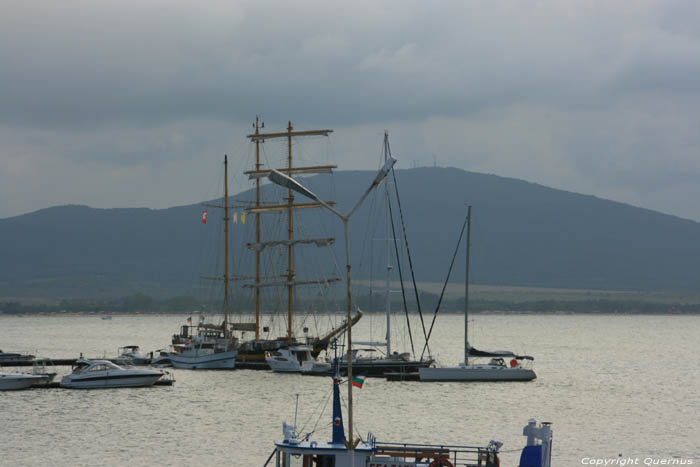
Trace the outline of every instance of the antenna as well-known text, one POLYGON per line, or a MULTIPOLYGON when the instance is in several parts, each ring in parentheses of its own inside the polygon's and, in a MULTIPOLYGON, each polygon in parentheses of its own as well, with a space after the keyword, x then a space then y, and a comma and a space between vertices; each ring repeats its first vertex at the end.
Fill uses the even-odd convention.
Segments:
POLYGON ((296 405, 295 409, 294 426, 296 430, 297 422, 297 415, 298 411, 299 399, 300 394, 298 392, 296 395, 296 405))

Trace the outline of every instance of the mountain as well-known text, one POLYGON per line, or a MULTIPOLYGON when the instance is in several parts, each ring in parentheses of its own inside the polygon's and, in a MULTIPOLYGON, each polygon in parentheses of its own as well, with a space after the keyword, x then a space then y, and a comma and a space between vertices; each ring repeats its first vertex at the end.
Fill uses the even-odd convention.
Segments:
MULTIPOLYGON (((700 257, 700 223, 621 203, 555 189, 515 179, 448 168, 421 168, 395 171, 414 266, 418 281, 443 282, 466 214, 465 203, 473 205, 471 281, 480 284, 623 290, 694 290, 700 285, 700 271, 696 266, 700 257)), ((204 236, 202 231, 217 232, 220 216, 200 204, 163 209, 96 209, 84 206, 59 206, 0 220, 0 296, 67 297, 118 296, 137 291, 157 291, 156 295, 174 295, 193 285, 204 272, 202 256, 211 255, 216 241, 204 236), (204 227, 199 220, 203 208, 210 211, 210 222, 204 227)), ((319 175, 302 181, 324 198, 337 200, 340 212, 347 212, 374 177, 373 171, 343 171, 330 175, 319 175)), ((383 228, 369 227, 379 234, 368 234, 368 226, 374 225, 374 213, 381 199, 370 199, 350 221, 354 279, 367 278, 369 273, 365 258, 383 245, 373 239, 383 235, 383 228)), ((324 231, 338 239, 335 255, 338 263, 344 264, 341 222, 324 211, 303 210, 295 221, 299 226, 321 224, 324 231)), ((251 241, 252 221, 232 227, 232 246, 251 241)), ((251 255, 233 247, 233 267, 243 271, 251 255)), ((451 280, 464 281, 464 254, 461 248, 451 280)), ((231 197, 232 201, 251 198, 252 190, 231 197)), ((393 205, 398 237, 402 229, 398 220, 398 206, 393 205)), ((307 253, 308 261, 317 261, 319 252, 307 253)))

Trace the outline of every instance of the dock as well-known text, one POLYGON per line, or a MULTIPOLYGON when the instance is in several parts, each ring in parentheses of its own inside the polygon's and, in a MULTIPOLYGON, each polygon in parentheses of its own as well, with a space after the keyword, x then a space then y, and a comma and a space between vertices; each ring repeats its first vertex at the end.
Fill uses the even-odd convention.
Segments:
POLYGON ((420 381, 419 372, 390 372, 384 374, 387 381, 420 381))
MULTIPOLYGON (((36 363, 42 363, 46 366, 73 366, 79 358, 60 358, 56 359, 48 358, 47 359, 27 360, 0 360, 0 367, 32 367, 36 363)), ((236 362, 236 369, 263 370, 271 370, 266 361, 243 361, 241 362, 236 362)), ((117 364, 119 359, 114 358, 96 357, 85 357, 86 359, 93 360, 107 360, 117 364)), ((149 366, 150 361, 145 364, 145 366, 149 366)))

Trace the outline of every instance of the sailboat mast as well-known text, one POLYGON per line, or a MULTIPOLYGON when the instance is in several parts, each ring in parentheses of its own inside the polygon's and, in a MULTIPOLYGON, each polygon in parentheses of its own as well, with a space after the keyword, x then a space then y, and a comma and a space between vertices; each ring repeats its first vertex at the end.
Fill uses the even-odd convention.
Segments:
MULTIPOLYGON (((261 257, 261 251, 256 250, 256 267, 255 284, 259 287, 255 287, 255 336, 256 340, 260 338, 260 289, 261 257)), ((261 215, 259 211, 256 214, 256 243, 260 245, 261 239, 261 215)), ((255 138, 256 152, 255 170, 259 171, 261 167, 260 160, 260 140, 255 138)), ((259 208, 261 195, 260 190, 260 180, 259 177, 256 181, 256 207, 259 208)), ((255 128, 255 135, 259 135, 259 117, 256 115, 255 128)))
POLYGON ((229 226, 228 183, 227 156, 225 154, 224 165, 224 258, 224 298, 223 302, 224 310, 224 335, 229 336, 228 328, 229 320, 229 275, 228 270, 229 250, 228 252, 229 244, 229 226))
MULTIPOLYGON (((288 189, 288 238, 289 242, 288 251, 288 274, 287 278, 288 284, 288 332, 287 337, 290 342, 293 338, 293 314, 292 310, 293 306, 294 279, 293 258, 293 215, 294 197, 292 189, 288 189)), ((293 167, 292 160, 292 131, 293 129, 291 121, 288 121, 288 137, 288 166, 290 173, 293 167)))
MULTIPOLYGON (((389 180, 387 180, 385 184, 386 210, 386 253, 387 259, 386 282, 386 348, 387 356, 391 355, 391 312, 390 289, 390 276, 392 267, 390 250, 391 248, 389 235, 390 231, 390 224, 389 205, 390 201, 389 192, 389 180)), ((390 150, 388 136, 388 132, 385 130, 384 139, 384 165, 390 156, 390 150)))
POLYGON ((471 220, 471 210, 472 206, 468 204, 467 221, 466 253, 465 291, 464 318, 464 328, 465 350, 465 365, 468 365, 468 358, 470 349, 468 339, 468 309, 469 275, 470 253, 470 242, 471 220))

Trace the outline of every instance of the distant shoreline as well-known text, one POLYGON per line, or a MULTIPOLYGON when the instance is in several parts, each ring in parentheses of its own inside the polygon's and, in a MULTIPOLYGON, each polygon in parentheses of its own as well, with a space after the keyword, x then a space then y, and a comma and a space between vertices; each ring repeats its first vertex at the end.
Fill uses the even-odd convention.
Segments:
MULTIPOLYGON (((700 310, 686 311, 673 310, 665 311, 574 311, 561 310, 559 311, 539 310, 470 310, 470 314, 497 315, 524 315, 528 314, 547 315, 631 315, 658 316, 681 315, 700 315, 700 310)), ((89 317, 102 319, 102 317, 109 316, 114 318, 125 317, 174 315, 198 317, 201 313, 179 311, 144 311, 140 312, 115 312, 107 314, 92 312, 28 312, 12 313, 0 312, 0 318, 5 317, 64 317, 68 318, 79 317, 89 317)), ((453 315, 462 314, 464 310, 442 310, 438 313, 453 315)), ((384 314, 384 311, 363 311, 363 313, 373 315, 384 314)), ((344 309, 334 312, 321 312, 326 313, 345 314, 344 309)), ((297 315, 309 315, 315 313, 297 312, 297 315)), ((433 312, 424 312, 424 316, 431 316, 433 312)), ((409 313, 417 315, 419 311, 409 311, 409 313)), ((254 312, 245 312, 240 314, 250 315, 254 312)), ((401 314, 403 311, 397 311, 392 314, 401 314)))

